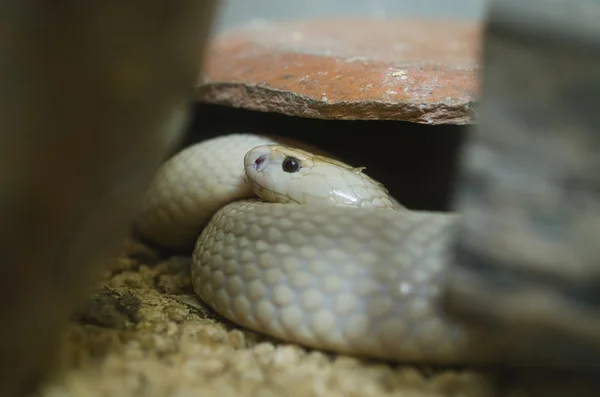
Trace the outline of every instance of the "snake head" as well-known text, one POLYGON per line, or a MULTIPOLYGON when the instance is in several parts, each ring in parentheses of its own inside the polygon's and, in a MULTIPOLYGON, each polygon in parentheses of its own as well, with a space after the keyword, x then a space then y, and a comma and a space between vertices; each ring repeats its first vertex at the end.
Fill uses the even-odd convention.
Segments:
POLYGON ((307 204, 321 204, 337 206, 395 208, 389 199, 387 190, 379 183, 372 179, 362 172, 362 168, 356 168, 329 158, 317 155, 303 150, 276 144, 256 146, 245 154, 244 165, 247 182, 251 184, 254 192, 262 199, 269 202, 307 204))
POLYGON ((254 192, 262 199, 269 202, 297 202, 294 198, 294 187, 301 179, 304 172, 312 165, 310 153, 306 153, 286 146, 272 144, 258 146, 247 152, 244 158, 244 167, 247 182, 251 184, 254 192))

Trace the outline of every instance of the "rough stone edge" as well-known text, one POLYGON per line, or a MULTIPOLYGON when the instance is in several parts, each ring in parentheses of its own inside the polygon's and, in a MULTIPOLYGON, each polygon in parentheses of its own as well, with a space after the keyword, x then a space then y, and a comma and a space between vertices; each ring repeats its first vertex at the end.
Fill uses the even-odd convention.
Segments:
POLYGON ((462 125, 473 124, 477 122, 477 102, 473 101, 462 102, 452 105, 441 103, 430 104, 407 102, 389 103, 381 101, 365 101, 328 103, 291 92, 262 86, 239 83, 220 83, 200 83, 195 89, 195 99, 200 102, 214 104, 263 112, 272 112, 292 116, 330 120, 391 120, 412 122, 422 124, 436 125, 449 124, 462 125))

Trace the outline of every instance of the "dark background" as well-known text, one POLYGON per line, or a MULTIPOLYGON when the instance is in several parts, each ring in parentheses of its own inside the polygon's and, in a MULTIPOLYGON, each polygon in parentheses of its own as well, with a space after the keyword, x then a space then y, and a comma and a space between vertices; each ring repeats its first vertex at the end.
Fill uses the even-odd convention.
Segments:
POLYGON ((182 145, 186 146, 202 140, 228 133, 254 133, 278 135, 297 139, 317 146, 352 165, 368 167, 364 172, 383 183, 394 197, 410 209, 445 211, 449 209, 453 179, 459 147, 463 136, 469 127, 450 125, 434 126, 395 121, 344 121, 311 119, 287 116, 281 114, 256 112, 213 105, 197 104, 182 145))

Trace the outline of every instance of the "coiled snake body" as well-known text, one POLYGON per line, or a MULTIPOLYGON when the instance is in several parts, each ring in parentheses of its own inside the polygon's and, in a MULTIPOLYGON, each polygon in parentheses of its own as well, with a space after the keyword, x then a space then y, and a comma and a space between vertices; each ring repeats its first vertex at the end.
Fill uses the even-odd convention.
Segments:
POLYGON ((441 308, 441 292, 447 269, 446 258, 451 237, 457 226, 457 214, 410 211, 397 204, 384 187, 355 168, 302 151, 274 145, 274 140, 249 134, 233 134, 208 140, 185 149, 164 164, 149 191, 136 226, 140 234, 162 245, 174 248, 194 247, 191 272, 194 289, 203 302, 224 317, 244 327, 284 340, 319 349, 386 359, 435 362, 460 362, 477 355, 477 345, 465 327, 448 319, 441 308))

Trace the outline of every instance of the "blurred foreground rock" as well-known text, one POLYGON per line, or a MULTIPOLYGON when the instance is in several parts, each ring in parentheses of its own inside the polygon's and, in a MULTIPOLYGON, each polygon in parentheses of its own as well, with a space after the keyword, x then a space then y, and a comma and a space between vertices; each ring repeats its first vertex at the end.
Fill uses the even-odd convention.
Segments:
POLYGON ((0 286, 0 397, 28 395, 57 369, 56 357, 63 328, 71 311, 81 302, 87 289, 126 233, 148 183, 167 152, 180 138, 192 92, 191 87, 203 57, 205 44, 215 12, 215 1, 101 2, 26 0, 0 4, 2 36, 0 42, 0 160, 0 251, 2 256, 0 286))

